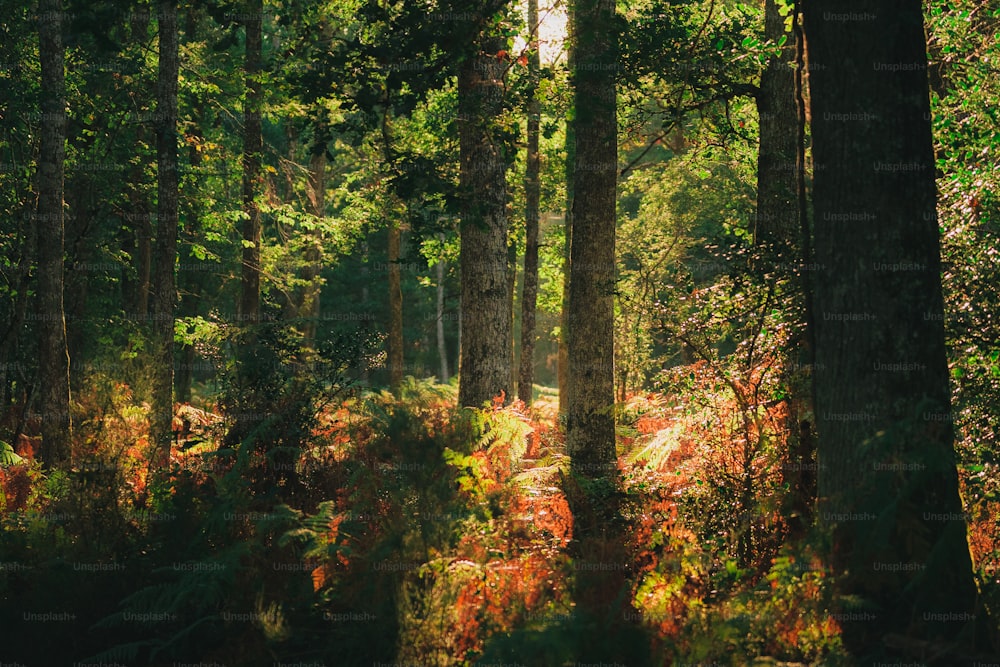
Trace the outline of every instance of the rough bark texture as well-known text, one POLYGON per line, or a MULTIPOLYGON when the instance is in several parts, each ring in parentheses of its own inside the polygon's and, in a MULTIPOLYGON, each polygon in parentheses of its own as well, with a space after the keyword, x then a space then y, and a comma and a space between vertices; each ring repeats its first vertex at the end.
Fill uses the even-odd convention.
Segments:
POLYGON ((528 26, 534 37, 529 45, 529 69, 531 81, 528 93, 527 116, 527 157, 525 179, 525 216, 526 238, 521 306, 521 332, 520 363, 518 382, 518 397, 530 406, 532 399, 537 298, 538 288, 538 238, 539 234, 540 168, 539 138, 540 134, 540 102, 537 96, 537 78, 540 67, 538 36, 538 0, 528 0, 528 26))
POLYGON ((480 407, 502 393, 509 400, 511 375, 511 309, 508 276, 506 158, 495 122, 502 111, 504 61, 496 55, 507 46, 502 38, 487 36, 481 39, 478 53, 463 63, 458 83, 460 126, 462 220, 460 229, 461 325, 462 329, 459 398, 460 405, 480 407))
POLYGON ((795 51, 793 35, 784 31, 784 19, 779 13, 775 0, 765 0, 765 37, 776 42, 784 35, 787 39, 780 56, 771 59, 762 73, 757 102, 759 129, 757 214, 754 240, 783 262, 791 262, 796 248, 800 245, 797 241, 800 232, 797 212, 796 181, 796 136, 797 114, 795 104, 795 71, 792 66, 795 51))
POLYGON ((615 235, 617 168, 617 134, 615 88, 617 60, 615 35, 611 33, 615 12, 612 0, 579 0, 575 7, 576 65, 574 73, 576 121, 576 160, 574 176, 573 233, 569 311, 567 446, 575 470, 589 476, 603 476, 615 468, 613 332, 615 272, 615 235))
POLYGON ((616 454, 614 402, 614 314, 617 163, 616 82, 618 64, 615 0, 577 0, 572 8, 575 56, 573 71, 576 143, 569 299, 567 444, 572 474, 564 483, 574 520, 574 538, 569 549, 576 569, 573 592, 577 610, 589 629, 579 646, 580 654, 603 664, 650 664, 631 603, 626 573, 629 556, 621 510, 616 454))
MULTIPOLYGON (((786 41, 779 55, 771 58, 762 73, 757 102, 759 121, 759 139, 757 185, 757 213, 754 237, 763 272, 781 278, 779 299, 785 314, 796 321, 804 320, 804 281, 808 273, 802 270, 803 280, 794 279, 799 265, 809 263, 802 253, 804 247, 799 204, 799 112, 796 95, 797 75, 795 68, 797 41, 791 31, 787 31, 775 0, 765 0, 765 37, 775 43, 784 37, 786 41)), ((808 390, 794 391, 799 384, 796 371, 809 355, 806 340, 796 335, 783 351, 782 383, 793 392, 789 397, 784 425, 789 465, 783 469, 784 480, 788 487, 783 508, 791 535, 802 536, 810 522, 815 501, 815 485, 811 474, 815 455, 809 422, 799 419, 802 414, 809 411, 810 394, 808 390)))
POLYGON ((63 296, 64 282, 64 172, 66 123, 63 30, 63 9, 61 0, 41 0, 39 4, 39 50, 41 65, 41 128, 38 175, 37 234, 38 249, 37 316, 38 323, 40 404, 42 444, 39 454, 42 461, 49 467, 62 465, 71 455, 71 435, 69 369, 63 296))
POLYGON ((245 56, 246 96, 244 106, 244 134, 243 161, 243 210, 246 216, 242 226, 243 250, 240 307, 239 316, 245 326, 258 323, 260 312, 260 273, 261 227, 260 211, 256 200, 261 180, 262 125, 261 116, 263 91, 259 78, 262 60, 262 0, 249 0, 245 20, 245 56))
POLYGON ((152 433, 158 465, 168 464, 172 437, 174 349, 174 322, 177 297, 175 270, 178 228, 178 158, 177 139, 178 41, 177 8, 173 0, 159 2, 159 53, 157 95, 157 164, 158 191, 156 254, 156 266, 153 281, 153 322, 154 374, 152 394, 152 433))
POLYGON ((805 4, 804 24, 809 63, 815 174, 814 200, 815 260, 819 266, 814 292, 820 519, 833 534, 832 566, 843 575, 841 593, 855 595, 873 604, 860 621, 843 620, 846 645, 860 657, 886 655, 886 635, 952 640, 971 625, 976 596, 956 473, 943 323, 939 247, 925 46, 920 3, 878 1, 863 6, 844 0, 805 4))

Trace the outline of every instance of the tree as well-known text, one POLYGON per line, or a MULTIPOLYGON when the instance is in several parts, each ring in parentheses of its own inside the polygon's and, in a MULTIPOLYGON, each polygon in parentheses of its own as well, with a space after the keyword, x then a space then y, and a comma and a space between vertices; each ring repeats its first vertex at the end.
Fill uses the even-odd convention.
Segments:
POLYGON ((525 207, 526 239, 523 277, 520 366, 518 380, 518 397, 530 406, 532 400, 535 336, 535 322, 538 286, 538 261, 540 182, 540 162, 539 143, 541 106, 538 98, 537 81, 540 68, 540 60, 538 34, 539 27, 538 0, 528 0, 527 24, 532 36, 528 46, 529 87, 527 93, 527 160, 525 178, 525 207))
POLYGON ((159 463, 164 466, 169 460, 172 431, 174 364, 174 310, 177 299, 175 272, 178 227, 178 150, 177 146, 178 42, 177 8, 174 0, 162 0, 159 4, 159 69, 157 89, 157 169, 158 188, 157 211, 156 265, 153 286, 154 384, 152 394, 152 432, 159 463))
POLYGON ((40 457, 48 466, 59 466, 70 456, 71 431, 69 369, 63 296, 64 282, 64 172, 66 127, 63 28, 63 9, 61 0, 40 0, 38 16, 39 51, 41 65, 41 130, 38 169, 37 235, 38 279, 37 291, 39 342, 39 384, 41 388, 42 446, 40 457))
MULTIPOLYGON (((320 316, 321 283, 320 278, 322 266, 322 228, 318 225, 310 233, 312 240, 307 249, 305 258, 306 264, 302 271, 302 279, 308 281, 302 292, 299 316, 306 318, 304 329, 304 343, 307 348, 315 348, 318 321, 320 316)), ((309 171, 309 201, 312 214, 319 220, 325 216, 326 198, 325 199, 327 162, 325 141, 316 141, 310 156, 309 171)), ((320 137, 325 138, 325 127, 320 137)))
POLYGON ((769 59, 761 75, 760 88, 756 98, 759 122, 758 183, 755 243, 767 247, 770 254, 787 262, 792 260, 800 232, 797 210, 796 165, 796 138, 797 114, 795 104, 794 42, 785 28, 785 19, 780 13, 776 0, 765 0, 765 38, 781 45, 779 54, 769 59))
MULTIPOLYGON (((569 396, 569 370, 568 343, 570 323, 569 313, 572 250, 574 179, 576 160, 575 114, 571 103, 567 113, 565 129, 565 184, 566 192, 564 210, 564 228, 565 239, 563 269, 562 310, 560 320, 560 331, 558 343, 557 380, 559 392, 559 415, 567 415, 569 396)), ((567 66, 572 74, 575 61, 574 37, 571 27, 567 39, 567 66)), ((574 11, 571 3, 568 9, 571 24, 574 11)))
POLYGON ((942 310, 941 276, 925 44, 920 3, 874 2, 861 11, 848 1, 805 4, 803 14, 809 64, 815 179, 814 194, 815 260, 821 272, 814 284, 815 340, 815 388, 818 424, 820 518, 832 535, 831 563, 841 579, 841 595, 857 596, 872 605, 861 621, 843 621, 845 644, 859 656, 880 655, 879 641, 907 646, 899 637, 955 641, 976 615, 976 596, 956 473, 942 310))
POLYGON ((808 320, 805 296, 808 292, 808 269, 801 270, 800 280, 795 278, 801 264, 808 264, 809 243, 804 243, 800 215, 804 190, 800 193, 800 179, 804 178, 804 160, 800 160, 800 150, 804 151, 804 136, 800 135, 800 110, 798 106, 801 81, 799 72, 794 68, 799 41, 794 39, 776 0, 766 0, 764 8, 764 38, 780 50, 767 61, 761 76, 760 87, 756 97, 759 126, 757 173, 757 192, 754 240, 759 256, 758 272, 770 286, 795 333, 784 350, 783 381, 789 393, 784 430, 791 463, 785 470, 789 491, 785 500, 785 507, 793 533, 802 534, 812 511, 815 498, 814 477, 811 470, 814 454, 810 422, 801 418, 809 401, 807 383, 800 381, 802 362, 809 354, 803 323, 808 320))
POLYGON ((617 41, 614 33, 615 7, 612 0, 581 0, 574 6, 575 68, 573 73, 575 94, 575 159, 569 306, 567 447, 575 469, 589 477, 604 476, 615 468, 614 382, 613 365, 615 266, 615 235, 617 180, 617 140, 616 95, 617 41))
POLYGON ((501 394, 509 397, 511 376, 511 308, 508 275, 506 154, 498 121, 503 110, 503 79, 505 63, 501 55, 506 52, 506 39, 491 32, 496 28, 483 26, 477 48, 462 64, 458 81, 460 132, 460 187, 462 202, 462 217, 460 229, 461 321, 461 347, 459 405, 479 407, 501 394))
POLYGON ((387 227, 388 239, 388 280, 390 324, 387 343, 390 384, 390 388, 394 391, 398 391, 404 377, 402 296, 400 264, 401 250, 401 231, 398 221, 390 220, 387 227))
POLYGON ((245 30, 245 53, 244 70, 246 79, 243 121, 244 125, 243 170, 243 204, 244 218, 242 231, 243 243, 243 254, 240 305, 239 315, 243 324, 252 325, 257 323, 260 313, 261 214, 257 198, 261 177, 262 125, 262 111, 263 89, 260 77, 262 66, 262 34, 263 0, 248 0, 243 18, 245 30))

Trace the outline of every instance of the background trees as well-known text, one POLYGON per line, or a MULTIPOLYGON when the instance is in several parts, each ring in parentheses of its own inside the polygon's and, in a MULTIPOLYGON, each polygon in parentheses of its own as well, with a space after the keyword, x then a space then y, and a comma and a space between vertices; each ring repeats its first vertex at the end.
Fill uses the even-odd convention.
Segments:
POLYGON ((25 641, 11 650, 23 663, 300 660, 560 664, 604 659, 631 664, 732 661, 732 655, 823 664, 864 657, 959 660, 987 655, 985 612, 961 602, 974 580, 984 605, 995 605, 997 551, 993 217, 995 10, 976 2, 926 3, 931 107, 915 84, 923 43, 912 6, 909 31, 871 10, 813 8, 812 113, 797 16, 788 2, 588 2, 567 25, 565 6, 499 3, 265 0, 199 3, 31 3, 0 0, 0 358, 0 551, 1 622, 25 641), (61 608, 79 617, 53 648, 51 623, 20 612, 61 608), (60 271, 66 335, 54 356, 35 345, 52 340, 60 271), (814 281, 818 364, 811 362, 806 279, 814 281), (811 136, 816 138, 814 237, 805 232, 812 188, 811 136), (820 526, 812 523, 815 473, 823 474, 820 526), (960 595, 939 600, 934 578, 960 595), (934 221, 932 168, 942 197, 934 221), (820 420, 821 459, 809 448, 820 420), (47 418, 72 416, 73 432, 47 418), (53 181, 61 145, 65 177, 53 181), (934 267, 938 225, 944 261, 934 267))

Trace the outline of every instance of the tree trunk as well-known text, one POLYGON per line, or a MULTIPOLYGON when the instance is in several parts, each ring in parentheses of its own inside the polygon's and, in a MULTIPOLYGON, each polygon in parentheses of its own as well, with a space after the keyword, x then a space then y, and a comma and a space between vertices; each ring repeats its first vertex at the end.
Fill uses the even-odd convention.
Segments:
POLYGON ((617 63, 617 41, 612 29, 616 9, 612 0, 578 0, 575 8, 576 66, 574 70, 576 126, 576 165, 574 180, 568 346, 569 360, 568 378, 567 445, 575 470, 590 477, 609 475, 615 470, 614 385, 613 361, 614 344, 615 234, 617 171, 616 73, 617 63))
POLYGON ((390 316, 390 322, 388 344, 389 381, 391 390, 395 392, 399 389, 404 376, 402 304, 400 260, 401 231, 398 222, 390 220, 388 226, 388 281, 390 316))
MULTIPOLYGON (((311 349, 315 347, 318 320, 320 316, 320 280, 322 253, 322 230, 317 228, 309 232, 310 242, 305 255, 306 265, 302 272, 302 278, 308 282, 303 291, 303 295, 299 310, 299 317, 304 318, 304 346, 311 349)), ((314 147, 310 161, 309 184, 311 214, 321 219, 325 214, 326 165, 327 165, 325 143, 314 147)))
MULTIPOLYGON (((178 277, 178 290, 180 298, 178 311, 182 317, 192 317, 198 315, 206 274, 203 270, 192 273, 180 273, 178 277)), ((178 353, 179 363, 176 369, 174 384, 175 400, 179 403, 190 403, 192 395, 192 387, 195 367, 196 351, 193 345, 180 344, 178 353)), ((197 174, 202 164, 202 154, 199 149, 204 137, 201 129, 205 106, 204 100, 199 98, 193 105, 192 115, 196 120, 192 124, 189 137, 188 164, 193 174, 197 174)), ((184 232, 189 239, 195 239, 199 228, 200 198, 196 189, 185 198, 188 203, 184 232)), ((186 18, 185 34, 188 41, 194 41, 197 27, 197 16, 189 12, 186 18)))
MULTIPOLYGON (((570 389, 568 381, 568 341, 570 325, 569 310, 571 276, 572 272, 572 247, 574 182, 576 167, 576 129, 575 111, 571 108, 567 116, 565 130, 565 141, 566 161, 565 165, 566 195, 564 218, 565 245, 564 250, 562 307, 560 321, 560 334, 558 344, 557 378, 559 393, 559 415, 566 415, 568 410, 570 389)), ((572 73, 575 63, 575 42, 572 32, 567 36, 568 48, 567 63, 572 73)), ((572 7, 570 7, 570 18, 572 18, 572 7)))
POLYGON ((508 384, 510 391, 508 398, 513 399, 518 384, 518 355, 517 324, 517 265, 518 261, 517 248, 517 239, 510 237, 508 241, 507 251, 508 259, 507 267, 509 311, 511 319, 509 332, 511 337, 508 344, 510 378, 508 384))
POLYGON ((156 261, 153 289, 154 374, 152 396, 152 438, 156 448, 156 460, 159 466, 168 465, 172 438, 174 342, 174 324, 177 295, 175 277, 178 224, 178 151, 177 147, 178 41, 177 8, 174 0, 162 0, 159 4, 159 56, 157 94, 157 173, 158 185, 156 261))
MULTIPOLYGON (((804 318, 804 286, 794 275, 797 263, 809 263, 800 250, 809 245, 803 243, 799 201, 799 112, 796 95, 797 74, 794 68, 797 44, 792 33, 785 30, 785 19, 780 14, 775 0, 765 0, 765 37, 775 43, 784 37, 786 41, 779 55, 770 59, 762 72, 757 101, 759 132, 756 221, 754 238, 760 258, 762 272, 781 278, 779 300, 787 317, 795 323, 804 318)), ((787 445, 789 465, 784 468, 784 479, 789 487, 783 501, 783 508, 792 535, 802 536, 810 523, 815 501, 815 488, 803 481, 808 477, 803 474, 812 463, 815 452, 809 449, 808 423, 803 427, 800 416, 809 402, 809 395, 791 395, 783 427, 787 445)), ((788 390, 795 386, 796 367, 808 356, 806 341, 796 335, 783 351, 782 382, 788 390)), ((766 317, 766 311, 757 316, 766 317)))
MULTIPOLYGON (((144 321, 148 313, 151 273, 151 260, 152 226, 147 194, 143 189, 144 175, 144 165, 138 161, 131 170, 127 190, 128 194, 129 210, 125 217, 122 243, 123 249, 131 256, 136 272, 136 279, 134 283, 130 280, 123 280, 123 296, 126 301, 126 312, 138 322, 144 321)), ((141 147, 146 144, 145 125, 139 124, 136 130, 136 143, 141 147)))
POLYGON ((461 406, 480 407, 500 394, 509 399, 511 375, 511 309, 508 276, 506 161, 495 122, 503 110, 503 78, 505 63, 496 55, 506 48, 505 39, 494 36, 481 36, 479 52, 463 63, 459 76, 458 91, 459 99, 462 211, 460 231, 461 315, 461 349, 459 402, 461 406))
POLYGON ((791 67, 794 57, 794 39, 784 28, 784 18, 779 14, 776 0, 765 0, 765 37, 776 42, 783 36, 788 38, 779 56, 769 60, 762 74, 757 100, 759 124, 758 181, 755 241, 769 255, 780 261, 790 262, 800 244, 797 242, 800 231, 797 212, 796 163, 796 136, 797 114, 795 104, 795 70, 791 67))
MULTIPOLYGON (((445 273, 445 260, 442 252, 435 265, 437 282, 436 289, 436 326, 437 344, 440 363, 440 380, 442 384, 447 383, 449 379, 447 347, 445 338, 444 317, 445 291, 444 287, 445 273)), ((439 237, 443 241, 443 234, 439 237)))
POLYGON ((528 0, 528 27, 532 32, 533 37, 529 44, 529 68, 530 86, 528 91, 527 118, 527 157, 525 179, 525 193, 526 203, 525 218, 526 236, 521 307, 521 339, 518 396, 529 408, 532 402, 537 297, 538 289, 538 256, 540 177, 539 137, 540 133, 540 102, 537 96, 537 79, 540 66, 538 35, 538 0, 528 0))
POLYGON ((39 52, 41 68, 41 129, 38 174, 37 232, 38 272, 37 296, 38 302, 39 372, 42 444, 39 456, 48 467, 61 466, 71 455, 71 435, 69 368, 63 295, 64 283, 64 169, 66 128, 63 29, 63 9, 61 0, 39 0, 39 52))
POLYGON ((252 326, 258 322, 260 314, 260 277, 261 223, 259 206, 256 200, 261 180, 262 124, 261 117, 263 90, 259 78, 262 62, 262 0, 248 0, 245 22, 245 57, 246 97, 244 105, 244 132, 242 197, 245 216, 242 232, 243 242, 241 292, 239 313, 242 324, 252 326))
POLYGON ((821 269, 814 290, 820 517, 832 534, 832 566, 842 578, 841 595, 854 595, 875 605, 860 621, 843 621, 845 643, 857 656, 884 656, 880 641, 889 633, 953 641, 974 619, 976 593, 956 472, 943 320, 935 182, 923 22, 920 3, 870 2, 860 14, 856 3, 839 0, 804 5, 804 26, 809 60, 815 181, 814 193, 815 261, 821 269))

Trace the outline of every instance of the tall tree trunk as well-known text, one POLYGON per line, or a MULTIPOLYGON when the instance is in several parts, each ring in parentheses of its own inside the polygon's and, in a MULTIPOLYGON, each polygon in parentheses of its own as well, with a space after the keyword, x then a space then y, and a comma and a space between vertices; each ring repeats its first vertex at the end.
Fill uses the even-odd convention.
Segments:
MULTIPOLYGON (((445 260, 443 254, 435 262, 436 276, 436 325, 437 345, 440 363, 440 383, 448 383, 449 377, 447 347, 445 338, 444 317, 445 293, 444 285, 445 275, 445 260)), ((443 235, 439 238, 443 241, 443 235)))
MULTIPOLYGON (((762 272, 780 278, 781 293, 778 298, 787 316, 795 322, 801 321, 805 309, 803 284, 794 278, 796 260, 802 258, 802 232, 799 214, 799 110, 796 103, 797 72, 794 68, 797 42, 792 33, 785 30, 785 19, 780 15, 776 0, 765 0, 765 37, 774 42, 787 39, 778 56, 770 58, 762 73, 757 100, 759 132, 756 223, 753 237, 760 256, 762 272)), ((787 444, 789 464, 782 471, 789 490, 784 499, 784 511, 792 534, 801 536, 809 525, 815 499, 815 491, 811 469, 815 453, 808 445, 812 442, 808 422, 800 423, 800 415, 811 397, 807 395, 791 395, 783 427, 787 444)), ((783 354, 782 381, 789 390, 795 386, 796 369, 808 353, 800 335, 792 339, 783 354)), ((767 317, 763 311, 758 317, 767 317)))
POLYGON ((502 393, 509 399, 511 375, 511 309, 508 276, 506 163, 495 121, 503 110, 503 78, 505 63, 496 55, 507 47, 505 39, 485 34, 480 39, 478 52, 463 63, 458 81, 460 133, 462 216, 460 229, 461 315, 462 330, 459 399, 460 406, 480 407, 502 393))
POLYGON ((39 383, 41 390, 41 419, 42 445, 39 457, 48 467, 61 466, 71 455, 71 435, 69 368, 63 295, 64 283, 64 169, 66 128, 63 29, 63 9, 61 0, 39 0, 39 52, 41 68, 41 130, 39 156, 37 218, 38 285, 39 383))
POLYGON ((785 21, 778 11, 776 0, 765 0, 765 37, 776 42, 783 37, 788 38, 779 55, 769 60, 762 73, 757 102, 759 121, 758 182, 755 243, 779 261, 790 262, 794 258, 800 232, 797 213, 796 162, 796 136, 797 116, 795 104, 795 71, 791 66, 794 59, 794 41, 791 34, 785 31, 785 21))
POLYGON ((537 90, 537 81, 540 65, 538 34, 538 0, 528 0, 528 27, 533 36, 529 43, 529 70, 530 84, 528 92, 527 117, 527 157, 525 177, 525 216, 526 236, 521 307, 521 334, 520 363, 518 383, 518 396, 530 407, 532 400, 537 297, 538 289, 538 238, 539 234, 540 166, 539 143, 541 110, 537 90))
POLYGON ((575 65, 573 69, 576 143, 572 229, 568 345, 568 397, 566 439, 572 474, 566 487, 574 522, 574 539, 569 551, 579 566, 574 583, 574 597, 580 614, 590 628, 580 648, 581 654, 616 664, 649 664, 648 656, 643 656, 642 633, 632 619, 638 615, 631 608, 625 571, 619 568, 606 569, 605 564, 626 562, 628 551, 621 513, 615 434, 614 356, 614 316, 617 160, 616 80, 618 65, 615 0, 575 0, 573 11, 575 65))
MULTIPOLYGON (((566 415, 568 410, 570 389, 568 381, 568 341, 570 325, 569 308, 572 264, 573 209, 576 162, 576 128, 575 111, 572 107, 567 114, 565 130, 565 180, 566 196, 564 218, 565 245, 564 250, 562 307, 560 321, 560 334, 558 344, 557 379, 559 394, 559 415, 566 415)), ((575 39, 571 28, 570 33, 567 37, 568 47, 567 63, 571 73, 575 65, 575 39)), ((574 9, 571 1, 568 6, 571 27, 574 9)))
MULTIPOLYGON (((197 316, 206 273, 201 271, 178 274, 178 289, 180 300, 178 311, 183 318, 197 316)), ((175 375, 175 400, 180 403, 190 403, 192 395, 192 387, 195 367, 196 351, 193 345, 180 344, 179 361, 175 375)), ((188 164, 193 174, 197 174, 202 164, 201 144, 204 138, 201 128, 204 116, 205 104, 204 100, 199 98, 193 105, 192 115, 195 119, 189 135, 188 164)), ((191 240, 195 239, 199 228, 198 221, 200 213, 200 198, 196 190, 184 198, 188 205, 185 218, 184 234, 191 240)), ((186 17, 185 35, 187 41, 193 41, 196 35, 198 16, 193 12, 189 12, 186 17)))
POLYGON ((388 344, 389 382, 392 391, 397 391, 402 383, 404 373, 402 317, 402 302, 400 261, 401 247, 401 231, 397 221, 390 220, 388 227, 388 281, 390 316, 390 322, 388 344))
MULTIPOLYGON (((122 230, 122 248, 130 257, 136 272, 136 279, 134 283, 126 271, 122 283, 122 294, 126 313, 137 322, 144 322, 149 313, 149 300, 152 265, 152 227, 149 194, 145 188, 145 161, 136 160, 129 172, 129 179, 126 187, 128 210, 122 230)), ((138 11, 131 14, 129 38, 134 45, 145 45, 149 32, 150 12, 138 11)), ((145 150, 147 142, 147 128, 145 122, 136 125, 136 150, 145 150)))
POLYGON ((574 13, 576 64, 574 72, 576 127, 576 166, 574 177, 568 350, 569 354, 567 444, 575 468, 587 476, 605 476, 615 469, 614 388, 613 360, 614 344, 615 233, 617 178, 617 147, 616 96, 617 41, 612 25, 615 19, 614 0, 577 0, 574 13))
POLYGON ((156 461, 161 466, 168 465, 172 438, 174 347, 174 325, 177 296, 175 273, 178 229, 178 186, 177 112, 178 78, 179 69, 177 8, 174 0, 160 0, 158 13, 159 27, 159 53, 157 95, 157 170, 158 187, 156 255, 156 265, 153 283, 153 324, 154 372, 152 396, 152 436, 156 451, 156 461))
POLYGON ((821 273, 814 285, 820 517, 832 534, 832 566, 842 577, 841 594, 856 596, 875 605, 858 621, 842 621, 846 646, 863 659, 887 654, 882 643, 890 633, 923 640, 955 640, 977 614, 975 588, 956 471, 943 320, 935 181, 923 21, 920 3, 878 1, 866 4, 861 15, 856 3, 842 0, 804 4, 803 15, 809 62, 815 180, 814 192, 815 258, 821 273))
MULTIPOLYGON (((147 193, 143 189, 144 169, 142 162, 137 162, 130 171, 127 195, 129 210, 125 217, 125 224, 121 230, 123 250, 129 254, 136 271, 136 278, 134 282, 129 278, 123 280, 122 289, 126 312, 140 322, 148 315, 148 301, 150 292, 152 227, 147 193)), ((136 141, 138 146, 144 146, 146 142, 144 124, 139 124, 136 130, 136 141)))
MULTIPOLYGON (((320 279, 322 252, 322 230, 317 228, 309 232, 310 242, 305 254, 306 264, 302 272, 302 278, 308 282, 304 288, 299 314, 305 321, 303 332, 304 336, 303 344, 310 349, 315 347, 318 320, 320 316, 320 279)), ((325 144, 315 146, 310 159, 309 184, 309 196, 311 213, 318 218, 324 217, 326 202, 325 196, 326 182, 326 148, 325 144)))
POLYGON ((510 389, 510 399, 514 398, 518 380, 518 355, 517 324, 517 264, 518 260, 517 245, 517 239, 511 235, 508 239, 508 261, 507 268, 509 311, 511 317, 510 326, 510 339, 508 343, 509 362, 508 366, 510 373, 508 385, 510 389))
POLYGON ((256 199, 261 181, 262 124, 261 118, 263 91, 259 78, 262 65, 262 21, 263 5, 262 0, 248 0, 245 22, 245 78, 243 173, 242 192, 245 217, 242 230, 243 251, 240 306, 239 313, 242 324, 252 326, 258 322, 260 314, 260 278, 261 222, 259 206, 256 199))

